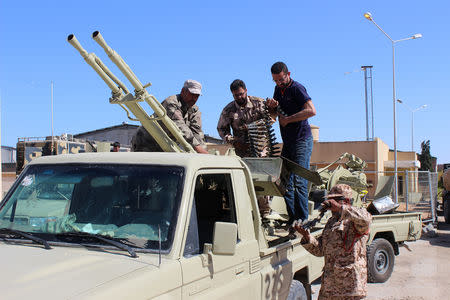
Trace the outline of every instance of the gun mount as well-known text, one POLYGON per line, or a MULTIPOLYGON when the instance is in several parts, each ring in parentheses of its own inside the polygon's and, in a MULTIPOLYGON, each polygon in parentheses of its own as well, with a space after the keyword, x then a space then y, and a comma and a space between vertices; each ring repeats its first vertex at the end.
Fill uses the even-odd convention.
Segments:
POLYGON ((361 195, 365 195, 369 186, 366 176, 363 172, 367 165, 365 161, 353 154, 343 153, 338 159, 326 166, 317 170, 321 178, 323 183, 312 187, 312 191, 313 199, 318 198, 313 196, 316 194, 325 194, 319 192, 324 190, 328 191, 335 185, 341 183, 347 184, 351 186, 353 190, 353 197, 354 201, 353 205, 360 207, 362 203, 361 195), (344 167, 341 163, 334 170, 330 170, 331 166, 339 162, 344 159, 348 160, 344 163, 344 167))

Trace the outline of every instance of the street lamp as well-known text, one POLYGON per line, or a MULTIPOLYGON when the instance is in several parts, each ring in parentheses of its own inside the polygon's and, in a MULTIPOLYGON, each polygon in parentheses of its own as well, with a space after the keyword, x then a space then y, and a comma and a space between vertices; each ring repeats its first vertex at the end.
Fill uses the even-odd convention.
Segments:
POLYGON ((393 82, 393 112, 394 134, 394 175, 395 173, 394 180, 394 191, 395 203, 398 203, 398 197, 397 176, 397 156, 396 133, 396 101, 395 78, 395 44, 402 41, 413 39, 417 39, 422 37, 422 34, 418 33, 411 36, 410 37, 397 40, 393 40, 374 20, 370 12, 363 13, 365 18, 370 21, 390 40, 392 44, 392 68, 393 76, 392 74, 393 82))
POLYGON ((428 106, 425 104, 421 106, 414 109, 412 109, 405 103, 402 100, 398 99, 397 102, 403 104, 411 113, 411 151, 414 152, 414 114, 415 112, 425 108, 428 106))

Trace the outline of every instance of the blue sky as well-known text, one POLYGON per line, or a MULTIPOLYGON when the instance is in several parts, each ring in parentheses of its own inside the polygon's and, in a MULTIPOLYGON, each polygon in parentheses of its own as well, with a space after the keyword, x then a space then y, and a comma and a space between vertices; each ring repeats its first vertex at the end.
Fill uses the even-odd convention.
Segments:
MULTIPOLYGON (((54 134, 82 132, 129 122, 122 108, 108 103, 109 89, 66 40, 68 34, 74 33, 86 50, 97 54, 116 75, 121 75, 102 50, 91 38, 92 31, 99 30, 110 46, 120 54, 143 83, 152 82, 149 92, 161 101, 168 96, 179 92, 185 79, 196 79, 204 85, 203 95, 197 103, 202 111, 204 132, 217 137, 216 125, 221 110, 232 98, 228 85, 238 77, 246 82, 249 94, 265 98, 272 96, 274 85, 271 79, 270 66, 280 60, 286 62, 294 79, 305 85, 317 109, 317 115, 309 122, 320 127, 320 141, 365 140, 364 74, 358 71, 345 75, 363 65, 373 65, 373 79, 375 134, 393 148, 392 69, 391 43, 374 25, 363 17, 364 11, 370 11, 375 21, 395 40, 421 33, 424 38, 401 42, 396 45, 396 74, 397 96, 413 109, 427 103, 427 108, 416 112, 414 132, 415 150, 420 152, 420 141, 431 140, 431 152, 441 163, 450 162, 448 117, 450 112, 449 50, 450 6, 449 1, 260 1, 0 1, 0 58, 1 136, 3 145, 15 146, 18 137, 51 135, 50 82, 54 81, 54 134)), ((398 150, 410 151, 411 147, 411 114, 403 105, 398 105, 398 150)), ((130 87, 124 76, 118 76, 130 87)))

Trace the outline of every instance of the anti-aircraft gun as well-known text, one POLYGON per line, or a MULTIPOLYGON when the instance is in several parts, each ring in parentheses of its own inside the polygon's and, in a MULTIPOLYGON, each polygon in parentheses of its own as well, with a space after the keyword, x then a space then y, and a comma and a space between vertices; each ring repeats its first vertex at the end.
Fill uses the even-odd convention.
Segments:
POLYGON ((135 121, 140 121, 145 128, 165 152, 195 152, 191 145, 185 140, 180 130, 172 120, 168 117, 164 108, 157 99, 145 89, 151 85, 151 82, 143 85, 131 69, 120 56, 112 49, 107 44, 99 32, 95 31, 91 37, 101 46, 112 61, 121 71, 134 87, 134 94, 130 93, 126 86, 118 79, 94 53, 88 53, 81 45, 73 34, 70 34, 67 39, 69 43, 77 49, 85 60, 105 82, 112 91, 112 95, 110 99, 110 103, 120 105, 126 112, 129 119, 135 121), (156 117, 150 117, 141 106, 139 103, 144 101, 152 108, 155 113, 156 117), (175 141, 165 132, 157 121, 161 121, 173 136, 175 141), (130 110, 138 119, 130 117, 130 110))
POLYGON ((311 188, 310 196, 315 203, 323 199, 323 197, 334 185, 342 183, 347 184, 352 187, 354 200, 353 205, 358 207, 362 207, 362 199, 367 193, 369 186, 366 175, 363 172, 367 165, 365 161, 353 154, 344 153, 333 162, 324 167, 317 170, 317 171, 321 178, 323 184, 317 185, 313 185, 311 188), (334 170, 330 170, 330 167, 344 159, 348 160, 343 164, 339 164, 334 170))

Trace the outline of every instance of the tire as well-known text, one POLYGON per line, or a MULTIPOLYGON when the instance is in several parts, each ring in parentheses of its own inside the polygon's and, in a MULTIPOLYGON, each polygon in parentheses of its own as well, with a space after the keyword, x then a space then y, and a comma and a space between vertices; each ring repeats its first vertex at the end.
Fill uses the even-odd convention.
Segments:
POLYGON ((444 197, 443 200, 443 208, 445 223, 450 224, 450 202, 450 197, 448 192, 444 197))
POLYGON ((286 300, 306 300, 308 299, 305 287, 303 285, 300 281, 293 279, 291 283, 288 296, 286 300))
POLYGON ((395 257, 393 248, 390 242, 383 238, 377 238, 368 246, 367 251, 367 264, 368 282, 375 283, 382 283, 387 281, 390 277, 393 271, 395 261, 395 257))

